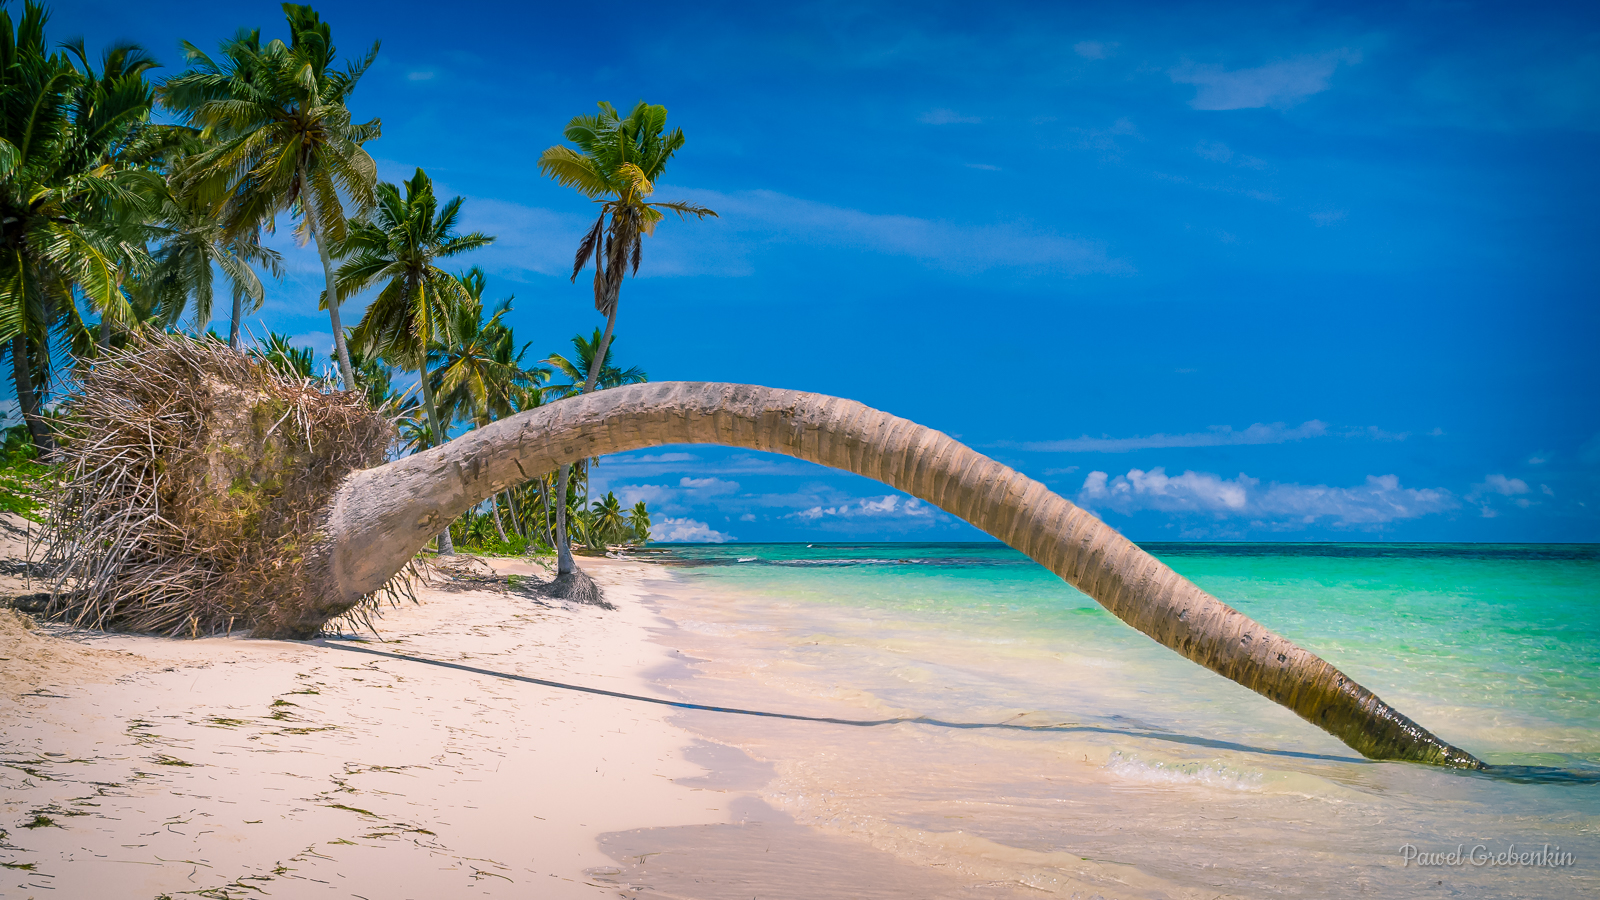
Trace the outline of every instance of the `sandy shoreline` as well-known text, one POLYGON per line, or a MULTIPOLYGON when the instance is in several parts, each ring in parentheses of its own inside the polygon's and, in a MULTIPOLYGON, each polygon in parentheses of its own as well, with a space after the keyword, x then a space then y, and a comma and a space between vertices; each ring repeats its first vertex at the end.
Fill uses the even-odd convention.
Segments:
MULTIPOLYGON (((773 767, 683 727, 685 713, 675 708, 563 690, 399 658, 409 656, 626 693, 668 698, 691 675, 689 662, 660 639, 676 628, 659 610, 681 586, 661 567, 629 561, 585 560, 617 610, 547 603, 491 590, 419 590, 419 602, 386 610, 372 635, 304 643, 217 638, 189 641, 83 632, 46 624, 29 631, 11 611, 0 612, 0 722, 5 722, 0 758, 0 897, 155 897, 188 895, 388 898, 487 897, 750 897, 999 897, 1018 896, 1010 885, 941 872, 796 823, 758 796, 773 767)), ((533 573, 524 564, 496 561, 501 572, 533 573)))
MULTIPOLYGON (((308 644, 231 639, 181 640, 62 632, 65 641, 23 632, 8 617, 0 760, 0 826, 4 831, 3 896, 153 897, 208 890, 215 896, 255 895, 421 898, 464 895, 557 897, 617 896, 617 887, 584 874, 617 870, 596 842, 601 834, 632 828, 735 821, 724 794, 678 783, 707 773, 682 755, 694 737, 669 722, 670 708, 615 701, 340 649, 337 641, 308 644)), ((379 623, 386 650, 640 694, 653 692, 643 673, 671 664, 670 652, 647 640, 654 614, 638 600, 643 566, 605 561, 589 566, 619 609, 543 606, 515 594, 423 590, 420 604, 388 610, 379 623)))

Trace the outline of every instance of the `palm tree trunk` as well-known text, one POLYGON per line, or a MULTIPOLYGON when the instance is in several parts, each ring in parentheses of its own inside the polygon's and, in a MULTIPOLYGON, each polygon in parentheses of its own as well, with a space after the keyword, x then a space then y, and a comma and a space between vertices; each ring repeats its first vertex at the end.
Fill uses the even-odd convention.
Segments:
POLYGON ((571 574, 576 568, 571 549, 567 526, 567 496, 571 470, 571 463, 563 463, 559 466, 556 480, 555 515, 555 537, 557 557, 557 577, 571 574))
POLYGON ((431 537, 431 531, 503 486, 574 459, 670 444, 717 444, 788 455, 880 480, 978 527, 1026 554, 1094 599, 1118 618, 1171 650, 1288 708, 1370 758, 1407 760, 1464 768, 1483 768, 1481 761, 1436 737, 1320 658, 1212 597, 1086 511, 1025 476, 931 429, 840 398, 746 385, 665 382, 609 389, 508 417, 442 447, 352 474, 329 507, 327 559, 304 604, 306 619, 289 636, 315 634, 323 622, 383 588, 431 537))
POLYGON ((316 244, 325 274, 325 287, 331 325, 335 344, 336 356, 345 390, 357 390, 358 386, 355 380, 340 316, 334 273, 330 254, 316 216, 316 206, 311 198, 303 163, 299 172, 301 187, 300 200, 308 227, 316 244))
MULTIPOLYGON (((566 524, 566 501, 571 464, 562 464, 558 476, 556 526, 558 576, 568 574, 575 570, 576 566, 572 556, 566 524)), ((584 395, 592 393, 600 375, 613 334, 616 317, 617 304, 613 301, 601 341, 592 360, 584 388, 584 395)))
MULTIPOLYGON (((98 339, 98 346, 101 356, 110 351, 111 344, 111 337, 112 331, 109 305, 102 311, 98 339)), ((122 282, 120 276, 116 281, 113 296, 121 297, 122 282)))
MULTIPOLYGON (((420 382, 433 439, 434 446, 438 447, 446 442, 446 433, 441 424, 431 384, 424 349, 424 353, 419 364, 420 382)), ((446 523, 446 527, 437 534, 438 554, 442 556, 455 555, 449 524, 455 520, 452 516, 446 523)))
POLYGON ((503 543, 508 543, 508 537, 502 521, 498 500, 498 493, 490 496, 490 501, 493 512, 493 517, 500 541, 503 543))
POLYGON ((11 353, 13 361, 13 376, 20 410, 32 441, 41 460, 49 457, 56 447, 51 432, 42 415, 42 399, 32 377, 31 360, 26 336, 19 334, 11 340, 11 353))
POLYGON ((243 299, 243 292, 235 285, 232 292, 232 313, 230 329, 229 344, 231 348, 237 351, 240 347, 241 335, 241 326, 243 299))

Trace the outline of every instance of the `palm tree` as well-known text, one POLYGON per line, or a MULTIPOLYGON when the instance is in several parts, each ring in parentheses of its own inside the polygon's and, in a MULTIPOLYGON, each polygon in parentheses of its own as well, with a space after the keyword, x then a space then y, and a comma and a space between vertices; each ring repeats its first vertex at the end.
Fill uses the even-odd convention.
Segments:
POLYGON ((13 378, 24 421, 41 455, 48 455, 55 445, 43 416, 43 396, 51 371, 50 333, 59 327, 78 334, 85 330, 74 301, 75 291, 102 312, 111 307, 120 277, 118 240, 103 227, 111 211, 145 203, 160 183, 159 176, 141 164, 141 136, 150 111, 150 87, 143 74, 156 64, 135 44, 116 44, 105 53, 100 74, 95 74, 80 43, 66 45, 71 54, 50 51, 44 33, 47 13, 30 0, 15 23, 8 10, 0 9, 0 343, 13 359, 13 378))
POLYGON ((579 396, 490 425, 476 442, 451 445, 427 459, 405 458, 349 475, 327 507, 338 512, 320 539, 328 560, 323 581, 306 580, 302 597, 276 599, 272 610, 298 610, 299 618, 281 617, 275 633, 258 628, 257 636, 304 637, 391 582, 424 544, 435 520, 460 514, 524 471, 547 471, 579 456, 678 444, 714 444, 779 453, 880 480, 974 525, 1027 555, 1094 599, 1123 622, 1192 661, 1280 704, 1367 756, 1481 770, 1485 763, 1433 735, 1326 661, 1210 595, 1099 520, 1034 480, 938 432, 842 398, 738 384, 677 382, 616 388, 611 397, 579 396))
POLYGON ((597 389, 603 389, 648 382, 648 377, 644 370, 636 366, 621 371, 613 362, 614 340, 607 342, 604 364, 596 369, 597 351, 603 339, 601 330, 596 328, 589 339, 578 333, 571 340, 575 353, 570 359, 560 354, 552 354, 546 361, 555 372, 565 376, 570 383, 549 385, 543 389, 545 396, 557 399, 574 396, 597 389), (596 376, 592 382, 588 380, 591 372, 596 376))
MULTIPOLYGON (((446 420, 462 417, 480 427, 518 410, 517 396, 534 388, 538 375, 521 367, 527 346, 515 351, 513 332, 501 319, 511 311, 512 297, 496 303, 488 321, 483 320, 486 279, 482 269, 475 266, 457 277, 465 297, 454 305, 448 329, 449 342, 435 345, 437 387, 435 391, 446 420)), ((497 497, 490 497, 495 525, 502 541, 507 540, 497 497)))
POLYGON ((651 535, 651 518, 644 500, 639 500, 633 507, 628 521, 629 527, 632 531, 635 543, 642 547, 649 542, 651 535))
MULTIPOLYGON (((715 211, 681 201, 653 202, 648 199, 671 158, 686 142, 681 128, 666 132, 667 108, 640 102, 625 119, 610 103, 601 101, 599 115, 573 117, 563 134, 577 149, 558 144, 544 151, 538 162, 541 172, 600 204, 600 214, 580 242, 574 261, 572 281, 592 258, 595 270, 593 285, 596 310, 606 317, 605 331, 584 385, 584 393, 594 390, 600 376, 599 365, 607 357, 614 328, 622 280, 629 266, 636 276, 642 255, 642 241, 664 217, 664 210, 675 212, 682 218, 716 216, 715 211)), ((559 513, 557 528, 558 576, 570 573, 574 566, 559 513)), ((559 490, 565 490, 565 470, 558 479, 559 490)))
POLYGON ((377 168, 362 145, 380 135, 380 120, 355 124, 346 102, 379 50, 376 42, 363 58, 337 70, 330 28, 310 7, 284 3, 291 43, 274 40, 263 47, 259 30, 242 32, 222 43, 220 59, 214 59, 187 42, 183 44, 191 69, 161 86, 161 103, 218 143, 200 154, 184 176, 191 186, 226 194, 226 236, 245 235, 263 224, 271 231, 275 214, 292 207, 299 211, 303 237, 315 242, 324 269, 325 285, 322 301, 329 313, 339 370, 348 391, 357 386, 340 317, 332 255, 334 245, 345 240, 348 224, 340 195, 348 197, 360 211, 373 205, 377 168))
MULTIPOLYGON (((370 219, 353 223, 339 248, 344 259, 335 282, 338 301, 378 285, 383 286, 352 333, 351 340, 363 354, 380 357, 406 370, 418 372, 425 408, 433 435, 441 442, 448 439, 448 420, 441 418, 429 369, 429 356, 435 343, 450 344, 454 307, 472 300, 460 280, 434 265, 436 261, 489 245, 495 238, 478 232, 462 235, 455 232, 463 200, 459 196, 438 208, 430 178, 419 167, 403 191, 389 182, 379 185, 370 219)), ((448 531, 441 533, 440 553, 450 553, 448 531)))
POLYGON ((231 321, 228 343, 238 350, 246 301, 250 312, 259 309, 266 295, 256 265, 276 277, 282 276, 282 254, 262 245, 260 227, 231 235, 221 218, 220 204, 203 200, 192 190, 179 189, 168 196, 160 211, 168 233, 153 258, 152 275, 153 289, 160 294, 164 325, 173 326, 192 308, 194 330, 201 331, 212 318, 214 291, 213 268, 227 277, 231 292, 231 321))
POLYGON ((597 549, 603 549, 610 544, 625 542, 631 535, 632 531, 628 521, 628 514, 622 509, 620 501, 613 492, 608 491, 604 499, 595 501, 591 507, 591 546, 598 545, 597 549))
POLYGON ((292 345, 290 336, 271 332, 255 354, 266 364, 286 378, 311 379, 313 370, 313 352, 311 348, 297 348, 292 345))

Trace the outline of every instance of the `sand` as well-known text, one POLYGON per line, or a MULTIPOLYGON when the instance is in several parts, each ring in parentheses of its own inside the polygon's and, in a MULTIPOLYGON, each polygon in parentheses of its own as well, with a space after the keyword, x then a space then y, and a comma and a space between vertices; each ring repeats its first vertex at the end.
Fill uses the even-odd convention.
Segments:
MULTIPOLYGON (((0 865, 0 897, 350 897, 354 898, 537 897, 1011 897, 1010 887, 940 873, 799 824, 760 799, 772 767, 679 727, 680 710, 428 664, 412 657, 632 694, 671 696, 661 683, 690 665, 659 637, 674 630, 650 598, 673 584, 658 567, 627 561, 585 560, 616 610, 551 602, 493 590, 418 590, 419 602, 386 610, 372 633, 304 643, 226 638, 187 640, 79 631, 0 613, 0 865)), ((501 572, 539 573, 525 563, 496 561, 501 572)))
POLYGON ((641 826, 733 821, 723 794, 676 782, 707 773, 682 755, 694 739, 668 722, 670 708, 614 701, 348 650, 355 645, 643 694, 651 689, 641 674, 671 661, 669 651, 648 641, 651 612, 637 600, 638 566, 590 565, 619 610, 550 606, 511 593, 422 591, 420 604, 389 610, 379 623, 385 644, 298 643, 236 639, 179 640, 26 628, 11 612, 1 619, 6 673, 0 705, 0 828, 4 828, 0 897, 153 897, 200 891, 212 896, 451 897, 616 897, 616 885, 594 882, 584 870, 616 866, 597 844, 600 834, 641 826))

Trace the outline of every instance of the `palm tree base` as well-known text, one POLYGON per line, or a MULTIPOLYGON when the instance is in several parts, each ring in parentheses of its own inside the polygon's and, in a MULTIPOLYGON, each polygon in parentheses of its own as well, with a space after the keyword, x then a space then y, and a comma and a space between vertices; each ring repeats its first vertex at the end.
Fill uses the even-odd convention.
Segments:
POLYGON ((615 609, 614 605, 605 600, 599 587, 584 571, 575 568, 572 572, 560 575, 542 589, 544 594, 555 598, 602 607, 608 609, 615 609))

